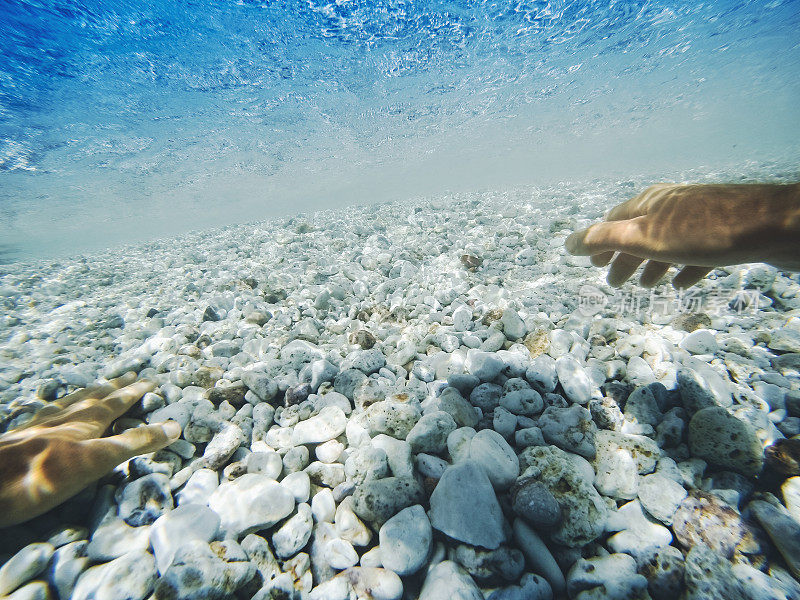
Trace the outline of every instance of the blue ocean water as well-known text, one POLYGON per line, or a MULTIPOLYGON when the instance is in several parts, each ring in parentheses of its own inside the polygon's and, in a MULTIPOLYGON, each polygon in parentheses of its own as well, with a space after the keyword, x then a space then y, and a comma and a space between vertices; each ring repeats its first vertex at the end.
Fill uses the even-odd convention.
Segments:
POLYGON ((665 178, 683 168, 727 169, 754 164, 798 164, 800 149, 800 1, 664 1, 466 0, 460 1, 350 0, 1 0, 0 5, 0 241, 14 258, 62 254, 204 227, 317 209, 460 191, 648 173, 665 178))

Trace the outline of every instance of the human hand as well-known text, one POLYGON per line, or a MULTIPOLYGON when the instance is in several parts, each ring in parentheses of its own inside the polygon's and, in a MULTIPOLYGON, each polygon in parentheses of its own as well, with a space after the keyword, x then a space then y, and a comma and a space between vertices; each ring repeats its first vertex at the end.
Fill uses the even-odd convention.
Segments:
POLYGON ((800 211, 800 188, 796 185, 750 184, 677 185, 659 184, 650 187, 641 194, 613 208, 604 221, 570 235, 565 242, 570 254, 589 255, 594 266, 611 265, 607 278, 610 285, 619 286, 632 276, 641 263, 647 261, 640 278, 641 285, 649 287, 655 285, 673 264, 684 265, 672 281, 675 288, 686 288, 700 280, 715 267, 748 262, 768 262, 783 269, 794 270, 800 268, 800 253, 797 246, 797 228, 800 211))
POLYGON ((112 437, 101 437, 113 421, 125 413, 141 396, 155 387, 153 383, 143 381, 135 382, 136 374, 129 373, 106 384, 77 391, 46 406, 29 422, 0 436, 0 528, 17 524, 40 515, 73 496, 126 460, 137 455, 156 451, 175 441, 181 434, 181 426, 173 421, 134 428, 112 437))

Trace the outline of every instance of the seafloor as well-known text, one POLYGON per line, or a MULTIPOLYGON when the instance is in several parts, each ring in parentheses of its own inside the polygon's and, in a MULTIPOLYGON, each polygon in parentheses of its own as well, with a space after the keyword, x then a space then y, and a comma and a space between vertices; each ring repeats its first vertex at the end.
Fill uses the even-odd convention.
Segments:
POLYGON ((132 370, 157 384, 114 430, 172 418, 182 424, 182 439, 165 450, 131 460, 72 500, 38 519, 0 532, 0 592, 19 598, 102 599, 253 598, 590 599, 800 598, 800 462, 792 438, 800 434, 800 287, 798 276, 759 264, 720 268, 687 293, 675 294, 666 283, 651 293, 630 282, 617 291, 604 284, 604 271, 565 253, 563 239, 646 186, 643 180, 520 190, 362 207, 221 229, 53 262, 12 264, 0 270, 0 416, 3 432, 24 423, 43 406, 71 391, 132 370))

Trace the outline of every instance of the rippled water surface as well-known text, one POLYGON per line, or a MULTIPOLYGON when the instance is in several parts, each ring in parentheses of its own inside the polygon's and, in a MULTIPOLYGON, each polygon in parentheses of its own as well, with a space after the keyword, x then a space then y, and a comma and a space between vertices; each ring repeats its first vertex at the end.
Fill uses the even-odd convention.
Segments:
POLYGON ((409 2, 243 1, 6 0, 0 3, 0 244, 16 257, 64 253, 208 226, 315 209, 458 191, 651 173, 662 178, 686 168, 730 170, 731 165, 765 164, 798 165, 800 150, 800 1, 749 2, 647 1, 616 2, 514 1, 409 2))

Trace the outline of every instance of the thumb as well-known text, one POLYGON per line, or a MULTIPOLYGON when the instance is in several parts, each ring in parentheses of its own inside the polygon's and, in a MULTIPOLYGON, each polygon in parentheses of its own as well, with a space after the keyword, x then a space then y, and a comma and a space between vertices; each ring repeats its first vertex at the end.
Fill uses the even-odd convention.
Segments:
POLYGON ((645 215, 637 218, 621 221, 601 222, 593 225, 588 228, 571 234, 565 241, 566 248, 569 253, 575 255, 596 255, 604 252, 615 251, 623 252, 643 258, 648 258, 647 246, 645 235, 645 215))

